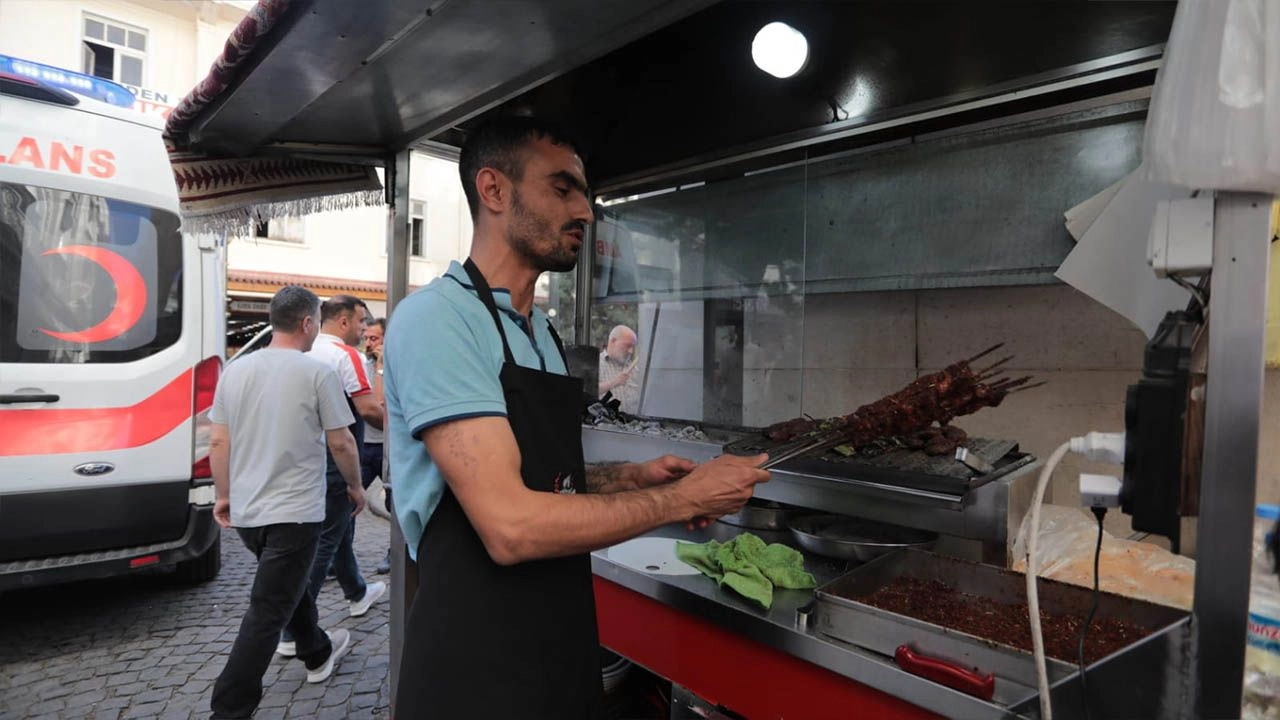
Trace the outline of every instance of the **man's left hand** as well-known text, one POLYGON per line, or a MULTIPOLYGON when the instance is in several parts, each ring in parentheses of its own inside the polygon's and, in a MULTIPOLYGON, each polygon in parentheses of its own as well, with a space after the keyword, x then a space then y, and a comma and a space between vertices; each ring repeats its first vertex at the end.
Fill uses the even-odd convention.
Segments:
POLYGON ((637 465, 636 481, 638 488, 643 488, 668 483, 683 477, 694 469, 697 464, 691 460, 671 455, 665 455, 637 465))

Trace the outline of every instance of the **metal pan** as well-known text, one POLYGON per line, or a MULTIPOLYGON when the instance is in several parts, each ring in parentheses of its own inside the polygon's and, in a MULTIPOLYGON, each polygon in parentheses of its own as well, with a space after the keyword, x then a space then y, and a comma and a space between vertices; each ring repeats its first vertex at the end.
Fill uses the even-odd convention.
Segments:
POLYGON ((757 530, 784 531, 788 530, 788 520, 795 514, 795 510, 791 507, 770 501, 758 500, 753 498, 736 513, 720 517, 718 521, 734 526, 757 530))
POLYGON ((796 540, 804 549, 817 554, 833 558, 866 562, 893 551, 905 548, 930 549, 938 538, 936 533, 839 515, 825 514, 813 514, 794 518, 790 522, 789 526, 796 540))

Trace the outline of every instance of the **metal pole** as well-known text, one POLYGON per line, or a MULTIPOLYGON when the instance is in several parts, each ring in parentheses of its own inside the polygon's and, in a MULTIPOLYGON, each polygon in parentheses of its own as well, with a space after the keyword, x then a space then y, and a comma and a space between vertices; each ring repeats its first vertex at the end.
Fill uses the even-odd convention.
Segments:
MULTIPOLYGON (((407 296, 410 242, 409 229, 409 191, 411 150, 405 149, 388 158, 385 173, 385 180, 388 208, 387 257, 387 315, 389 319, 396 304, 407 296)), ((390 691, 393 704, 396 693, 407 609, 411 606, 418 582, 416 566, 409 562, 403 536, 394 511, 391 515, 391 554, 390 691)), ((386 436, 384 448, 389 450, 392 437, 386 436)), ((388 477, 386 460, 384 460, 384 478, 388 477)))
MULTIPOLYGON (((588 230, 577 266, 575 296, 575 316, 573 344, 582 346, 591 344, 590 332, 591 328, 592 284, 594 273, 596 254, 596 239, 600 218, 598 217, 588 230)), ((598 212, 600 207, 593 205, 593 209, 598 212)), ((594 389, 590 389, 594 394, 594 389)))
POLYGON ((1196 541, 1198 550, 1192 626, 1195 667, 1195 716, 1212 719, 1240 717, 1251 559, 1252 533, 1258 458, 1260 411, 1263 389, 1264 339, 1271 197, 1257 194, 1219 193, 1215 204, 1213 262, 1209 320, 1209 348, 1201 502, 1196 541))

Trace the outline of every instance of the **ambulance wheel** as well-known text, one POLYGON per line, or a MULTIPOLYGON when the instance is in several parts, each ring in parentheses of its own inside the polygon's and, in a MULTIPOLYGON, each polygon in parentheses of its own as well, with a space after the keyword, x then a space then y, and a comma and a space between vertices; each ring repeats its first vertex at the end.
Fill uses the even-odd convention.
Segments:
POLYGON ((202 554, 190 560, 177 563, 176 570, 176 575, 179 581, 193 583, 209 581, 217 577, 221 568, 221 535, 219 534, 212 545, 202 554))

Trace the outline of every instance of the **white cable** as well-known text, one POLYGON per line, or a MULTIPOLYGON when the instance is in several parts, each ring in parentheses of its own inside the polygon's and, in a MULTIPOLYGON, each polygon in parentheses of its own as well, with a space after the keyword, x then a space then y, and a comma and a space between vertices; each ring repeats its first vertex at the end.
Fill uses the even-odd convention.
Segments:
POLYGON ((1038 542, 1040 510, 1045 492, 1056 466, 1071 448, 1071 441, 1059 446, 1051 455, 1041 471, 1031 504, 1026 547, 1026 577, 1029 619, 1033 644, 1033 653, 1038 683, 1041 714, 1041 720, 1052 720, 1052 711, 1045 652, 1039 611, 1036 558, 1038 542))

